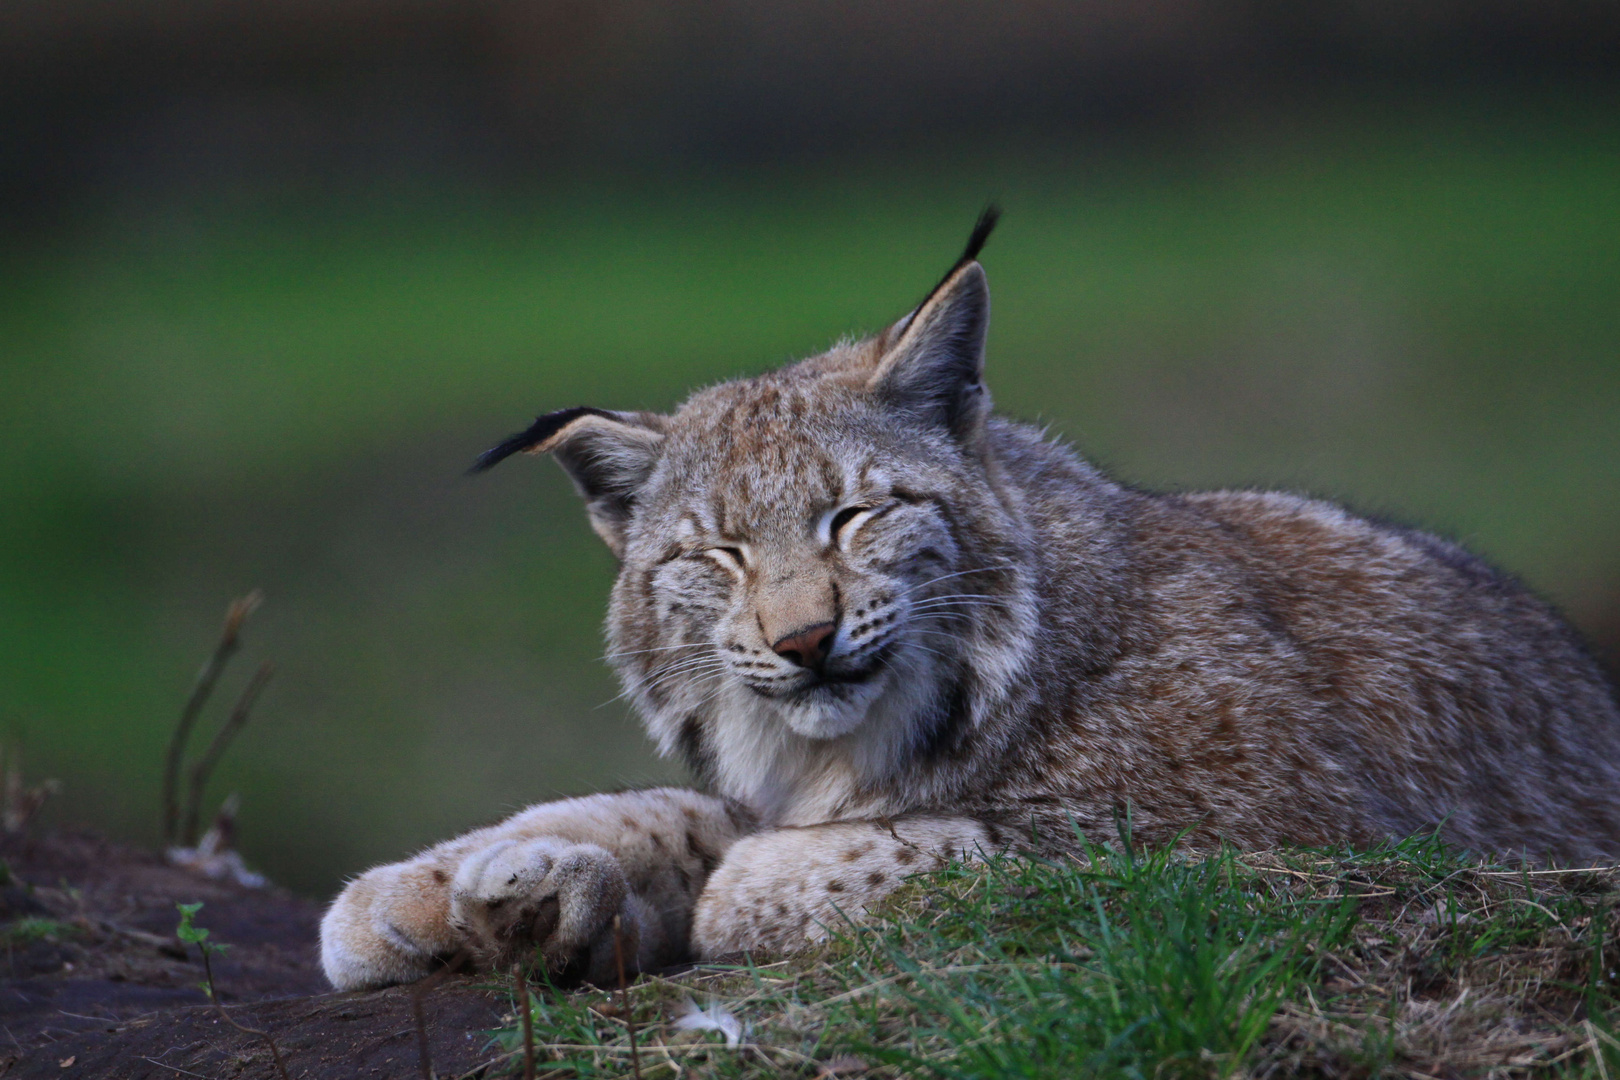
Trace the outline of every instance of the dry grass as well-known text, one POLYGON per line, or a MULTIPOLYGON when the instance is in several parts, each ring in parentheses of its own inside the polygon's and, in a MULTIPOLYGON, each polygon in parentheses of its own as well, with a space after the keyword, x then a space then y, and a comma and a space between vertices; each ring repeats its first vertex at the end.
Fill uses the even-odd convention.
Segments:
POLYGON ((1325 955, 1324 980, 1301 999, 1287 1002, 1274 1019, 1270 1054, 1282 1074, 1452 1076, 1518 1076, 1550 1071, 1607 1077, 1620 1061, 1610 1027, 1620 942, 1612 912, 1620 881, 1617 870, 1518 871, 1443 855, 1417 864, 1398 857, 1365 857, 1349 862, 1324 857, 1275 853, 1244 860, 1261 873, 1290 876, 1317 895, 1354 895, 1359 917, 1351 942, 1325 955))

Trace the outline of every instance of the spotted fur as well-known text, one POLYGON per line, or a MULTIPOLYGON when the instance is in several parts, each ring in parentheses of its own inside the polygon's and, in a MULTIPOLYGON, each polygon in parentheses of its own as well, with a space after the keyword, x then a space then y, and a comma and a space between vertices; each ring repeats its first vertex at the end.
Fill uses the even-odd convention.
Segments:
POLYGON ((549 805, 356 880, 335 903, 323 931, 328 975, 341 987, 416 977, 435 957, 470 943, 492 961, 543 939, 555 964, 599 970, 603 927, 615 912, 636 929, 639 963, 791 947, 862 911, 912 871, 1008 846, 1061 851, 1080 836, 1106 840, 1125 813, 1142 839, 1207 845, 1364 844, 1434 828, 1466 847, 1539 861, 1580 862, 1620 857, 1620 713, 1613 690, 1556 612, 1458 547, 1430 535, 1370 522, 1329 503, 1273 492, 1156 495, 1119 486, 1035 428, 992 416, 981 374, 989 298, 982 267, 967 257, 918 309, 883 333, 765 375, 701 390, 668 417, 578 409, 539 420, 528 437, 501 446, 555 454, 580 486, 593 525, 622 561, 607 620, 613 661, 661 753, 684 758, 706 792, 643 792, 549 805))

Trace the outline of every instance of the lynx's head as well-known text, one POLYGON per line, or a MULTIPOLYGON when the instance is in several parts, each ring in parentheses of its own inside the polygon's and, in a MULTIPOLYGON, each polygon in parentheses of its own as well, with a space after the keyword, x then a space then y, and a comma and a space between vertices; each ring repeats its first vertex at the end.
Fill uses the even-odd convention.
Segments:
POLYGON ((909 761, 952 752, 999 688, 1016 681, 1033 632, 1032 559, 1015 498, 999 484, 982 370, 989 304, 985 275, 975 258, 996 219, 992 209, 981 219, 961 260, 915 310, 881 334, 767 374, 701 390, 670 416, 575 407, 548 415, 480 458, 481 469, 519 451, 552 453, 584 495, 591 523, 621 561, 608 621, 610 656, 663 752, 678 753, 720 790, 782 820, 807 800, 848 805, 909 761))

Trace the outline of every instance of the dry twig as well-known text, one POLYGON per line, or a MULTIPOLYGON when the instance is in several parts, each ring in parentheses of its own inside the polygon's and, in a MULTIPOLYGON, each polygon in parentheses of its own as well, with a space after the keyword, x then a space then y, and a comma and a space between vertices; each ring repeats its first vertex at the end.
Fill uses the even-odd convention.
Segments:
POLYGON ((241 1024, 229 1015, 216 993, 211 969, 210 948, 199 944, 205 970, 205 975, 208 985, 208 995, 223 1019, 230 1025, 243 1033, 259 1037, 268 1045, 278 1074, 282 1080, 290 1080, 278 1046, 273 1037, 266 1031, 241 1024))
POLYGON ((434 1080, 434 1074, 423 1002, 426 994, 435 988, 463 965, 467 958, 466 951, 458 953, 436 971, 413 986, 411 993, 411 1004, 414 1024, 418 1040, 419 1066, 422 1080, 434 1080))
POLYGON ((187 847, 197 843, 202 795, 207 782, 225 751, 244 726, 258 697, 274 673, 274 666, 266 661, 257 670, 243 691, 227 719, 217 732, 204 753, 191 769, 188 798, 181 837, 187 847))
POLYGON ((240 632, 245 620, 262 602, 262 593, 256 590, 230 603, 220 637, 213 653, 198 674, 192 692, 181 713, 167 751, 163 784, 163 835, 165 847, 176 843, 180 821, 179 780, 185 746, 200 714, 230 659, 240 646, 240 632))
POLYGON ((520 963, 514 963, 513 968, 513 977, 517 994, 523 1041, 523 1080, 534 1080, 535 1076, 533 1025, 530 997, 528 990, 527 979, 520 963))
POLYGON ((627 992, 627 983, 623 955, 623 933, 621 916, 615 914, 613 922, 615 958, 618 972, 620 1003, 624 1016, 627 1030, 634 1080, 641 1080, 642 1075, 637 1045, 634 1018, 627 992))

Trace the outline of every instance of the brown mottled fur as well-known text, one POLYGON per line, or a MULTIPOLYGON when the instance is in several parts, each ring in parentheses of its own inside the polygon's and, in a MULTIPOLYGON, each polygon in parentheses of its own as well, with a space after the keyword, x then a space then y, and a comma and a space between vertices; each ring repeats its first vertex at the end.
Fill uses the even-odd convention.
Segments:
POLYGON ((1106 839, 1127 806, 1140 836, 1200 845, 1365 844, 1436 827, 1457 844, 1504 855, 1571 863, 1620 857, 1620 717, 1614 692, 1553 610, 1454 545, 1294 495, 1252 492, 1156 495, 1119 486, 1034 428, 993 417, 980 376, 989 298, 974 248, 927 300, 888 332, 771 373, 702 390, 670 417, 569 409, 503 447, 553 452, 578 482, 594 526, 623 561, 608 620, 616 665, 661 751, 683 756, 711 794, 665 790, 553 803, 357 879, 334 904, 322 931, 327 972, 339 987, 415 978, 435 957, 469 944, 491 961, 541 942, 554 965, 600 974, 610 917, 624 915, 643 967, 684 956, 792 948, 886 894, 906 874, 955 857, 1009 847, 1064 848, 1076 833, 1106 839))

